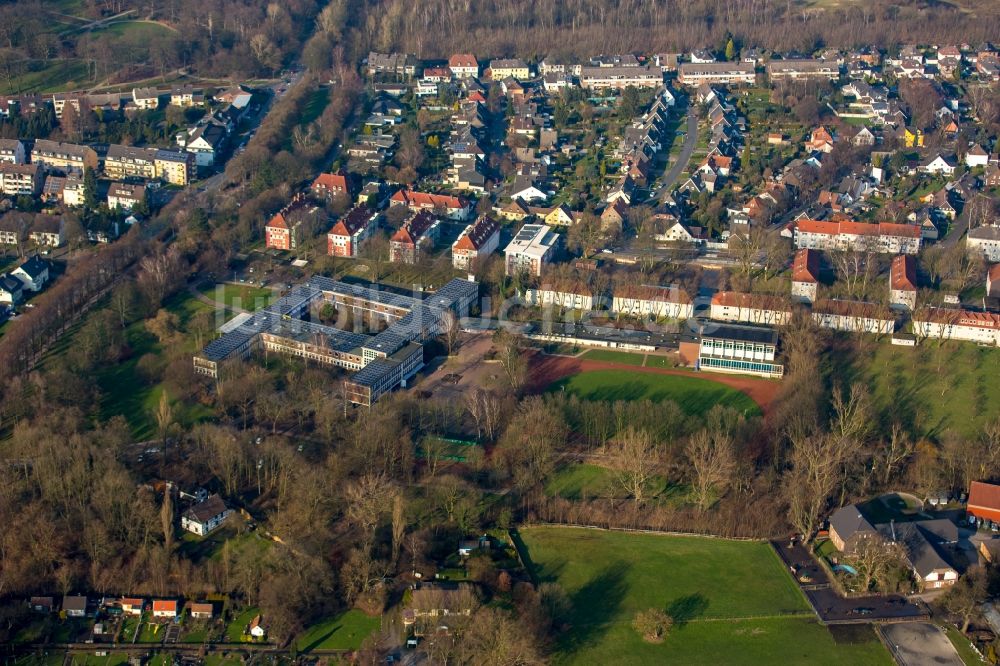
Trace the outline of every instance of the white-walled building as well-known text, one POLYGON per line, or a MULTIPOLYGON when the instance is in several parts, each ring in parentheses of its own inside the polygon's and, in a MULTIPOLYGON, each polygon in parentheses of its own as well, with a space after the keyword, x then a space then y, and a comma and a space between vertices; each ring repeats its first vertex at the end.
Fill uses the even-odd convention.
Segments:
POLYGON ((819 252, 811 249, 802 249, 797 252, 793 261, 791 280, 791 294, 794 299, 802 302, 811 303, 816 300, 819 281, 819 252))
POLYGON ((1000 345, 1000 315, 989 313, 972 312, 957 309, 935 308, 924 308, 913 313, 912 317, 914 332, 918 337, 939 340, 960 340, 995 346, 1000 345))
POLYGON ((615 288, 611 308, 612 312, 629 316, 657 319, 686 319, 693 316, 693 302, 684 289, 674 286, 628 285, 622 285, 615 288))
POLYGON ((795 246, 799 249, 815 249, 828 251, 847 250, 896 254, 918 254, 922 238, 920 225, 888 223, 871 224, 848 221, 825 221, 802 219, 791 224, 782 235, 792 235, 795 246))
POLYGON ((491 217, 482 216, 475 223, 468 225, 452 245, 453 267, 467 271, 476 260, 488 256, 497 250, 499 245, 500 229, 499 223, 491 217))
POLYGON ((890 270, 890 297, 889 306, 913 311, 916 306, 917 287, 916 282, 916 260, 910 255, 899 255, 893 259, 890 270))
POLYGON ((550 263, 555 252, 559 237, 549 226, 537 224, 526 224, 520 229, 511 242, 504 250, 505 256, 506 271, 508 275, 513 275, 519 270, 525 270, 535 276, 540 276, 543 264, 550 263))
POLYGON ((817 325, 823 328, 855 333, 869 333, 879 335, 891 334, 895 328, 895 317, 889 308, 873 303, 832 299, 819 301, 812 305, 812 318, 817 325))
POLYGON ((786 300, 770 295, 733 292, 717 292, 712 299, 710 309, 710 318, 719 321, 740 322, 781 326, 788 322, 791 317, 791 310, 786 300))

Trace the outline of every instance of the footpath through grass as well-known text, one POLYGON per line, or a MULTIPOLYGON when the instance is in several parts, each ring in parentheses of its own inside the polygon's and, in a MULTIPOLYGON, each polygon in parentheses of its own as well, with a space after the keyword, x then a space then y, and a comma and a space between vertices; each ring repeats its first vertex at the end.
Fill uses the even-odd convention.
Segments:
POLYGON ((689 537, 624 533, 570 528, 536 527, 521 530, 526 562, 540 581, 559 583, 570 598, 570 630, 559 639, 555 664, 627 663, 632 664, 680 663, 685 664, 892 664, 890 656, 869 629, 844 642, 817 623, 807 603, 768 544, 689 537), (645 643, 630 626, 637 610, 664 608, 674 619, 676 626, 661 645, 645 643))
POLYGON ((308 652, 318 649, 328 649, 357 650, 365 639, 375 631, 379 629, 380 623, 380 618, 366 615, 362 611, 354 609, 315 625, 306 630, 296 641, 297 648, 302 652, 308 652))
POLYGON ((550 390, 565 390, 586 400, 631 401, 647 399, 654 401, 670 400, 676 402, 687 414, 697 416, 705 413, 718 403, 738 410, 748 415, 760 415, 760 408, 749 396, 737 390, 716 382, 698 377, 631 372, 626 370, 599 370, 580 373, 554 383, 550 390))

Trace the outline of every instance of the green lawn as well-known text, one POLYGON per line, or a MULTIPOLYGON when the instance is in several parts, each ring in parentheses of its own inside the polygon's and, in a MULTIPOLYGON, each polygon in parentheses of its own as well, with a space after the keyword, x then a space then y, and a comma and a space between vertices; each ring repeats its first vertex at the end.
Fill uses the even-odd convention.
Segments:
POLYGON ((17 76, 12 77, 9 83, 5 78, 0 83, 0 94, 14 94, 31 92, 36 93, 45 93, 76 89, 91 81, 89 76, 87 63, 81 60, 58 60, 50 62, 38 61, 31 64, 28 70, 17 76))
POLYGON ((941 342, 927 339, 918 347, 893 346, 887 341, 866 344, 858 351, 848 351, 851 346, 831 356, 829 361, 835 377, 843 382, 861 381, 872 391, 875 408, 888 419, 897 419, 914 433, 917 438, 939 438, 945 430, 952 429, 965 436, 976 436, 986 422, 997 417, 996 409, 991 409, 991 397, 1000 392, 1000 350, 963 342, 941 342))
POLYGON ((358 610, 349 610, 341 615, 312 626, 299 636, 296 642, 298 649, 302 652, 308 652, 315 649, 335 649, 354 650, 358 649, 366 638, 380 627, 380 618, 369 616, 358 610))
POLYGON ((213 285, 203 289, 201 293, 232 310, 242 309, 252 311, 265 307, 275 301, 275 294, 271 289, 255 287, 248 285, 227 284, 213 285))
POLYGON ((618 370, 601 370, 580 373, 556 382, 550 390, 565 390, 588 400, 638 400, 647 399, 656 401, 673 400, 689 415, 702 415, 718 403, 754 415, 760 415, 760 408, 746 394, 716 382, 702 378, 677 375, 665 375, 640 373, 618 370))
POLYGON ((978 653, 973 647, 970 641, 955 627, 951 625, 943 625, 943 629, 954 646, 963 662, 967 666, 972 666, 985 663, 978 653))
POLYGON ((529 568, 540 581, 557 581, 569 596, 571 604, 570 629, 559 639, 555 664, 627 663, 632 664, 892 664, 891 658, 869 629, 849 642, 837 642, 831 633, 816 622, 805 600, 767 543, 637 534, 565 528, 524 528, 520 534, 529 568), (675 619, 675 628, 663 644, 645 644, 630 625, 636 611, 654 607, 666 609, 675 619))
POLYGON ((160 625, 150 621, 145 621, 141 627, 140 632, 137 642, 142 643, 158 643, 162 642, 164 635, 164 628, 160 625))
POLYGON ((110 25, 106 28, 90 33, 94 35, 108 35, 113 36, 119 39, 127 39, 134 42, 141 43, 149 39, 162 36, 171 32, 167 27, 154 23, 149 22, 127 21, 122 21, 110 25))
POLYGON ((72 655, 71 663, 75 666, 115 666, 128 663, 128 653, 113 653, 113 652, 103 657, 96 656, 95 654, 77 655, 72 655))
POLYGON ((230 624, 226 627, 225 637, 228 642, 236 643, 244 641, 244 630, 259 612, 258 608, 248 608, 234 618, 230 624))
POLYGON ((597 349, 590 350, 581 355, 581 358, 588 360, 603 362, 608 362, 638 366, 643 366, 645 355, 640 353, 634 353, 610 350, 597 349))
POLYGON ((545 487, 546 494, 571 499, 578 499, 605 496, 609 494, 612 481, 608 470, 600 466, 588 464, 573 464, 562 468, 553 475, 545 487))

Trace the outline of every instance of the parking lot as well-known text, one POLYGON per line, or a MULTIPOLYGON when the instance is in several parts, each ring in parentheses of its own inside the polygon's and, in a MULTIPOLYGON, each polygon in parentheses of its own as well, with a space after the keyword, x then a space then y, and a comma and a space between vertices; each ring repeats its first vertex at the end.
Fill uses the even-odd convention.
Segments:
POLYGON ((962 666, 963 661, 943 630, 930 623, 911 622, 881 626, 879 630, 900 666, 962 666))

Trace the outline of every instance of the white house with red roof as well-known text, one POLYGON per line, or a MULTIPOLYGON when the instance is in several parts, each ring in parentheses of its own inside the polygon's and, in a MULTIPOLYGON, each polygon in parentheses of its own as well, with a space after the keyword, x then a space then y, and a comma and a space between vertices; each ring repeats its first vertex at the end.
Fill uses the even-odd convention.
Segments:
POLYGON ((179 610, 179 602, 176 600, 153 600, 152 605, 152 615, 156 618, 172 618, 177 617, 179 610))
POLYGON ((450 195, 426 193, 407 189, 403 189, 396 192, 390 199, 390 206, 406 206, 415 212, 422 211, 431 212, 455 220, 466 220, 471 212, 471 206, 464 198, 450 195))
POLYGON ((423 252, 433 247, 439 231, 440 223, 429 210, 421 210, 408 219, 393 235, 390 239, 390 261, 395 263, 399 262, 413 264, 417 262, 423 252))
POLYGON ((499 245, 500 226, 497 220, 487 216, 482 216, 474 223, 469 225, 452 245, 453 267, 462 270, 467 270, 478 260, 491 254, 497 250, 499 245))
POLYGON ((693 301, 684 289, 676 286, 630 285, 620 285, 614 289, 611 309, 614 313, 637 317, 646 317, 654 319, 686 319, 693 316, 693 301))
POLYGON ((915 311, 912 316, 914 334, 920 337, 941 340, 960 340, 995 346, 1000 345, 1000 315, 982 312, 974 312, 957 309, 939 308, 928 307, 915 311))
POLYGON ((719 321, 738 322, 779 326, 786 324, 791 318, 792 314, 790 306, 786 300, 772 295, 721 291, 713 295, 710 308, 710 318, 719 321))
POLYGON ((816 300, 819 281, 819 271, 820 259, 818 251, 806 248, 798 251, 795 256, 793 262, 791 280, 791 294, 794 299, 802 302, 811 303, 816 300))
POLYGON ((909 255, 899 255, 893 259, 890 269, 890 296, 889 303, 890 307, 911 310, 915 309, 917 292, 916 275, 916 259, 909 255))
POLYGON ((826 221, 802 219, 790 224, 788 230, 792 235, 795 246, 800 249, 808 248, 828 251, 847 250, 894 254, 918 254, 921 245, 922 235, 920 226, 913 224, 880 223, 876 224, 861 223, 847 220, 835 221, 826 221))
POLYGON ((371 209, 366 205, 362 204, 355 207, 333 225, 327 235, 328 247, 328 255, 342 257, 357 257, 366 241, 374 234, 378 227, 381 216, 378 212, 371 209))
POLYGON ((296 195, 288 205, 283 208, 271 218, 265 227, 265 244, 268 249, 291 250, 295 249, 308 233, 311 222, 315 221, 315 214, 320 210, 315 206, 310 206, 305 196, 301 193, 296 195))
POLYGON ((448 67, 456 78, 478 78, 480 66, 475 56, 471 54, 454 54, 449 58, 448 67))

